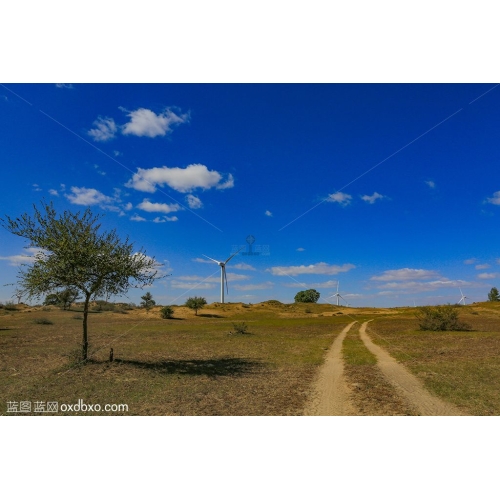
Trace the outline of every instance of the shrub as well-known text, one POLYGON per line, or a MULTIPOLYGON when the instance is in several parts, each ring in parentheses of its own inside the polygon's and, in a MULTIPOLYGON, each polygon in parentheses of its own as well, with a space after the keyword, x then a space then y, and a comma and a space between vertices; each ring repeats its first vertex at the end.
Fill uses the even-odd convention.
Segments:
POLYGON ((4 309, 10 311, 16 311, 17 309, 17 307, 13 302, 9 301, 10 302, 6 302, 5 306, 4 304, 4 309))
POLYGON ((54 324, 52 321, 46 318, 39 318, 32 321, 36 324, 45 325, 50 325, 54 324))
POLYGON ((245 322, 240 322, 242 323, 233 323, 233 327, 235 331, 235 333, 240 334, 247 334, 248 332, 248 327, 245 322))
POLYGON ((457 307, 450 305, 446 305, 442 306, 428 306, 420 307, 416 314, 419 324, 421 330, 434 331, 460 331, 469 330, 470 326, 459 319, 459 312, 457 307))
POLYGON ((160 311, 161 317, 164 319, 169 319, 173 317, 173 315, 174 311, 172 307, 168 306, 164 306, 160 311))

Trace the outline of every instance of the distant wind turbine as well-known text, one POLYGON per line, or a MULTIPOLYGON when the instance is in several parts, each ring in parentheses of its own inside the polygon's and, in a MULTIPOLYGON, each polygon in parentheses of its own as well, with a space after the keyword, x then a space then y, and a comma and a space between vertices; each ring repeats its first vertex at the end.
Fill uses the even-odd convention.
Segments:
POLYGON ((339 306, 339 300, 341 297, 343 301, 347 303, 347 302, 342 296, 339 292, 339 280, 337 283, 337 289, 336 293, 329 297, 328 298, 332 297, 336 297, 337 301, 337 304, 335 305, 339 306))
POLYGON ((458 302, 458 304, 463 303, 463 305, 466 305, 465 301, 468 297, 465 296, 462 291, 460 287, 459 289, 461 294, 461 298, 458 302))
POLYGON ((228 294, 228 289, 227 278, 225 268, 226 264, 238 253, 245 247, 242 247, 235 253, 229 257, 226 261, 222 262, 218 261, 207 256, 203 254, 204 256, 205 257, 214 262, 218 264, 221 268, 221 303, 224 303, 224 280, 226 283, 226 289, 228 294))

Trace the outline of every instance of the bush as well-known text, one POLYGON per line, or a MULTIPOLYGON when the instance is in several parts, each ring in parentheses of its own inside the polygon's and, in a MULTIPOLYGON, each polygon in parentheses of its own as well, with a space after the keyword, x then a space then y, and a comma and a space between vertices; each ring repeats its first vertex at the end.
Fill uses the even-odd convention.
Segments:
POLYGON ((50 325, 54 324, 51 320, 44 318, 39 318, 32 321, 36 324, 45 325, 50 325))
POLYGON ((235 333, 240 334, 247 334, 248 332, 248 326, 243 322, 239 323, 233 323, 233 327, 235 331, 235 333))
POLYGON ((168 306, 164 306, 160 311, 161 317, 164 319, 169 319, 173 317, 174 311, 172 307, 168 306))
POLYGON ((17 307, 13 302, 9 301, 11 302, 6 302, 5 306, 4 304, 4 309, 10 311, 16 311, 17 309, 17 307))
POLYGON ((186 306, 191 309, 195 310, 195 315, 197 315, 197 313, 198 309, 202 309, 207 303, 205 298, 201 297, 191 297, 186 300, 185 306, 186 306))
POLYGON ((421 330, 432 331, 462 331, 469 330, 470 326, 459 319, 459 312, 457 307, 450 305, 446 305, 442 306, 428 306, 420 307, 416 314, 419 324, 421 330))

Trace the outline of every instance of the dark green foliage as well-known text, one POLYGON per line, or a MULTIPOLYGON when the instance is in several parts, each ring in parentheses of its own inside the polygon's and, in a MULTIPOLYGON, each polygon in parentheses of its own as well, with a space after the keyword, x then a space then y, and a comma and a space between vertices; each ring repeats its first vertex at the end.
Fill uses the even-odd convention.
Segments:
POLYGON ((48 306, 52 305, 62 307, 63 310, 70 309, 72 303, 81 298, 78 291, 78 290, 70 287, 60 292, 49 294, 45 297, 44 305, 48 306))
POLYGON ((420 330, 435 331, 462 331, 469 330, 470 326, 463 322, 459 318, 459 308, 452 305, 445 305, 441 306, 426 306, 418 308, 416 316, 419 321, 420 330))
POLYGON ((500 295, 498 289, 495 287, 493 287, 488 294, 488 301, 497 302, 495 301, 500 301, 500 295))
POLYGON ((296 294, 294 298, 295 302, 308 303, 316 303, 320 297, 320 293, 313 289, 308 289, 310 290, 301 291, 296 294))
POLYGON ((173 317, 174 311, 172 307, 168 306, 164 306, 160 311, 161 317, 164 319, 169 319, 173 317))
POLYGON ((156 303, 151 293, 147 292, 146 294, 141 297, 142 301, 140 305, 148 311, 154 306, 156 305, 156 303))
POLYGON ((197 315, 197 311, 202 308, 207 304, 206 299, 202 297, 192 297, 188 298, 185 304, 188 308, 195 310, 195 315, 197 315))
POLYGON ((41 210, 34 206, 34 217, 26 213, 15 219, 8 217, 0 220, 0 224, 11 233, 27 240, 29 247, 41 249, 35 254, 33 263, 22 267, 18 274, 18 282, 20 291, 29 298, 55 293, 62 289, 76 290, 82 294, 84 300, 83 315, 83 336, 81 356, 82 360, 87 360, 88 350, 87 321, 90 301, 100 297, 125 294, 130 287, 142 287, 153 283, 157 274, 157 265, 153 259, 146 256, 142 249, 135 253, 127 237, 123 243, 115 231, 100 231, 99 215, 93 215, 89 207, 83 213, 66 211, 58 215, 52 203, 46 204, 42 202, 41 210))

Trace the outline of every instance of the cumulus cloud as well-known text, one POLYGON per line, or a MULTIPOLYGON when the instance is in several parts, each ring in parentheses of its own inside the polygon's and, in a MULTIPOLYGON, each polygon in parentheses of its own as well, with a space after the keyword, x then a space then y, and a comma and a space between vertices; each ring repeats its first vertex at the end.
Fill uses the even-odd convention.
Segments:
POLYGON ((327 280, 329 281, 321 282, 312 282, 308 283, 304 282, 300 283, 286 283, 284 286, 291 288, 295 288, 299 285, 305 288, 315 288, 313 289, 321 288, 336 288, 338 282, 335 280, 327 280))
POLYGON ((233 267, 235 269, 242 270, 246 270, 255 271, 256 269, 252 266, 248 264, 244 263, 240 263, 230 266, 233 267))
POLYGON ((137 221, 139 222, 146 221, 146 219, 136 214, 130 217, 131 222, 132 221, 137 221))
POLYGON ((419 269, 401 268, 403 269, 389 270, 385 271, 380 275, 371 277, 370 280, 381 281, 402 281, 416 279, 430 279, 435 278, 440 276, 438 272, 431 270, 419 269))
POLYGON ((305 251, 305 249, 301 247, 300 247, 296 249, 296 251, 301 252, 305 251))
POLYGON ((179 220, 177 216, 173 216, 169 217, 164 217, 164 219, 168 222, 172 222, 177 221, 179 220))
POLYGON ((373 195, 369 196, 370 195, 365 195, 361 196, 361 199, 366 202, 370 204, 374 204, 377 200, 385 198, 385 196, 380 194, 376 192, 374 192, 373 195))
POLYGON ((449 288, 451 287, 456 288, 473 285, 472 283, 461 280, 450 280, 444 277, 443 279, 426 282, 425 281, 419 282, 414 281, 410 282, 397 282, 385 283, 377 287, 378 289, 385 290, 399 291, 401 293, 414 293, 432 291, 442 288, 449 288))
POLYGON ((496 205, 500 205, 500 191, 498 191, 493 194, 493 197, 489 198, 487 198, 486 202, 489 203, 496 205))
POLYGON ((480 279, 493 279, 498 278, 500 277, 500 273, 481 273, 476 276, 480 279))
POLYGON ((338 203, 342 206, 346 206, 351 203, 352 197, 352 196, 346 193, 339 192, 335 192, 337 193, 330 194, 327 199, 328 202, 333 202, 338 203))
POLYGON ((65 196, 72 204, 89 206, 96 205, 109 204, 115 201, 110 197, 105 195, 99 191, 95 189, 82 187, 83 188, 75 187, 71 187, 72 194, 65 194, 65 196))
POLYGON ((232 175, 233 174, 228 174, 228 177, 226 181, 215 186, 217 188, 215 189, 222 190, 232 188, 234 187, 234 179, 232 175))
POLYGON ((475 266, 476 271, 477 270, 481 270, 490 268, 490 265, 488 264, 479 264, 475 266))
POLYGON ((58 194, 57 190, 53 189, 49 189, 49 194, 53 195, 54 196, 59 196, 59 192, 58 194))
POLYGON ((345 264, 341 266, 335 265, 331 265, 321 262, 316 264, 295 266, 281 266, 271 267, 270 269, 266 269, 267 272, 271 272, 273 275, 284 276, 295 276, 303 274, 318 274, 333 275, 342 272, 346 272, 357 267, 351 264, 345 264))
POLYGON ((464 260, 464 264, 469 265, 471 265, 478 261, 477 260, 476 258, 472 258, 464 260))
POLYGON ((171 168, 165 166, 148 169, 137 168, 139 169, 128 182, 125 186, 144 192, 155 192, 158 186, 162 187, 166 185, 175 190, 182 193, 187 193, 199 188, 205 190, 215 187, 219 189, 224 189, 235 186, 231 174, 229 174, 229 181, 221 185, 222 175, 218 172, 214 170, 210 171, 205 165, 199 164, 192 164, 184 168, 175 167, 171 168))
POLYGON ((208 259, 198 258, 193 258, 192 261, 195 262, 208 264, 212 264, 214 262, 208 259))
POLYGON ((266 210, 265 213, 266 216, 272 217, 272 213, 268 210, 266 210))
POLYGON ((158 203, 150 202, 149 199, 145 199, 136 207, 142 210, 148 212, 156 212, 168 214, 169 213, 178 211, 183 209, 180 205, 176 204, 158 203))
POLYGON ((273 287, 274 283, 267 281, 268 282, 253 284, 241 285, 237 284, 232 287, 236 290, 241 291, 247 291, 258 290, 269 289, 273 287))
POLYGON ((435 182, 431 180, 428 180, 424 182, 432 189, 434 189, 436 187, 435 182))
POLYGON ((33 262, 37 253, 43 253, 42 249, 35 247, 28 248, 21 254, 9 256, 0 256, 0 260, 4 260, 8 261, 11 266, 18 266, 24 264, 29 264, 33 262))
POLYGON ((118 128, 113 118, 99 116, 93 123, 94 128, 91 129, 86 133, 94 139, 94 141, 103 142, 113 139, 116 135, 118 131, 118 128))
POLYGON ((122 133, 125 135, 143 136, 153 138, 159 136, 163 136, 172 131, 173 127, 189 121, 189 114, 176 114, 171 108, 167 108, 159 114, 157 114, 151 110, 144 108, 140 108, 133 111, 128 111, 121 107, 122 111, 127 111, 127 115, 131 120, 122 127, 122 133))
POLYGON ((186 196, 186 200, 190 209, 197 209, 202 208, 203 204, 201 200, 196 196, 189 194, 186 196))
POLYGON ((42 191, 42 190, 39 186, 38 184, 33 184, 34 191, 38 191, 36 192, 42 191))
POLYGON ((211 289, 215 288, 216 285, 205 281, 206 282, 201 282, 193 283, 174 280, 173 279, 170 283, 170 284, 172 288, 181 289, 195 289, 204 290, 211 289))

